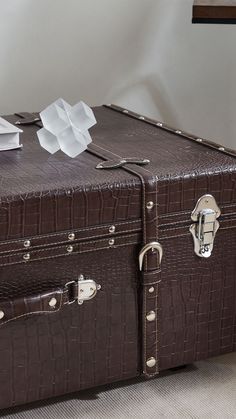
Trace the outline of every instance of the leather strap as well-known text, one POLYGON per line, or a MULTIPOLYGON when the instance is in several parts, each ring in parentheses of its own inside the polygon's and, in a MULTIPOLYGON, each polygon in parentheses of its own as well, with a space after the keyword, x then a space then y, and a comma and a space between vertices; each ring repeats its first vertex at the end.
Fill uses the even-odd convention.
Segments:
POLYGON ((14 125, 20 125, 24 126, 29 125, 33 125, 42 126, 41 119, 39 115, 39 114, 30 113, 26 112, 22 112, 18 113, 15 113, 15 115, 20 117, 20 119, 14 123, 16 124, 14 125))
MULTIPOLYGON (((159 354, 158 321, 159 285, 161 281, 161 268, 159 254, 154 248, 145 253, 143 267, 141 277, 143 289, 142 296, 142 370, 146 378, 150 378, 159 374, 159 365, 158 358, 159 354)), ((143 248, 150 243, 154 242, 157 243, 158 237, 158 179, 145 167, 126 164, 123 169, 138 176, 142 185, 142 218, 143 240, 143 248)), ((122 159, 123 158, 97 145, 92 143, 89 147, 87 151, 106 160, 122 159)))
POLYGON ((17 298, 13 300, 9 300, 0 302, 0 326, 20 318, 37 314, 45 314, 58 312, 65 305, 71 304, 79 300, 79 287, 78 282, 73 281, 63 287, 37 294, 26 297, 17 298))

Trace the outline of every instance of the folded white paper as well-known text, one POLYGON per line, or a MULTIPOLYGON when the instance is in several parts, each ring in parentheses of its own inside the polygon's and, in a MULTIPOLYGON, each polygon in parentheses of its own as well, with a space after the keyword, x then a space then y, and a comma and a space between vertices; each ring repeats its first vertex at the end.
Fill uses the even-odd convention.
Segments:
POLYGON ((15 149, 22 147, 21 143, 20 145, 20 141, 19 134, 24 131, 13 125, 4 119, 0 117, 0 151, 4 151, 8 150, 15 149))
POLYGON ((75 105, 73 107, 62 99, 58 99, 39 114, 44 127, 37 132, 40 145, 52 154, 60 150, 62 151, 70 157, 74 158, 85 150, 86 150, 89 143, 93 140, 87 130, 97 123, 92 109, 82 101, 79 102, 75 105))

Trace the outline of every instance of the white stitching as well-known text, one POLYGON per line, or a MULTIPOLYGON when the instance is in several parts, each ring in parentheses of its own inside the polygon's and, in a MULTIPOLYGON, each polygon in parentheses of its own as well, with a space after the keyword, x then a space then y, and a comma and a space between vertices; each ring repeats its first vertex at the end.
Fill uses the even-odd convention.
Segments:
POLYGON ((35 259, 31 259, 29 262, 21 260, 20 261, 7 263, 3 264, 0 264, 0 267, 9 266, 19 264, 27 263, 27 264, 43 260, 52 259, 56 258, 57 257, 70 257, 74 255, 86 253, 103 250, 111 249, 115 249, 118 247, 120 247, 132 245, 136 245, 138 244, 137 241, 131 241, 127 243, 117 244, 113 246, 98 247, 95 249, 88 249, 84 250, 76 251, 70 254, 66 253, 63 253, 56 255, 45 257, 43 257, 35 259))

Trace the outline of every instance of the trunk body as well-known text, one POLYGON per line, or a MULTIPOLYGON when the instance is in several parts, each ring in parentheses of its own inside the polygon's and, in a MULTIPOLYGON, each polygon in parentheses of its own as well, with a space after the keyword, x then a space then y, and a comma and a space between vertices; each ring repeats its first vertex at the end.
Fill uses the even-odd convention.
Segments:
MULTIPOLYGON (((236 350, 236 160, 234 152, 198 138, 114 106, 94 108, 98 123, 91 131, 93 142, 88 151, 73 160, 59 153, 52 157, 39 146, 36 136, 40 123, 23 125, 23 149, 0 153, 0 318, 0 394, 0 409, 138 376, 143 373, 148 377, 156 376, 160 371, 236 350), (211 256, 207 258, 196 255, 190 225, 200 225, 191 218, 199 199, 206 195, 205 202, 213 196, 221 212, 214 220, 214 242, 211 256), (132 163, 129 158, 147 159, 151 162, 144 166, 132 163), (139 266, 139 253, 152 243, 145 253, 140 272, 139 266), (110 169, 100 168, 104 163, 109 165, 110 169), (83 297, 86 293, 90 296, 87 300, 83 297)), ((9 115, 8 120, 13 123, 27 115, 9 115)), ((208 201, 205 205, 209 215, 208 201)))

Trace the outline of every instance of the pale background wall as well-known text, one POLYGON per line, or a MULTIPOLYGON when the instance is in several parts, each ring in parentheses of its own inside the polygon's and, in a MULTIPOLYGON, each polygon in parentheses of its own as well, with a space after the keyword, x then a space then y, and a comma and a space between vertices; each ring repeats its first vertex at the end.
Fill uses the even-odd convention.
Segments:
POLYGON ((61 96, 73 104, 80 99, 92 105, 113 102, 167 122, 180 129, 185 129, 236 148, 236 27, 228 25, 191 25, 191 9, 193 0, 6 0, 0 0, 0 113, 4 114, 22 110, 40 110, 55 99, 61 96))

